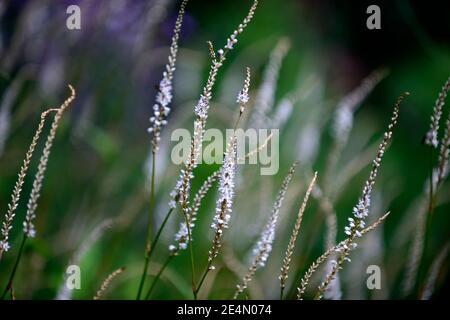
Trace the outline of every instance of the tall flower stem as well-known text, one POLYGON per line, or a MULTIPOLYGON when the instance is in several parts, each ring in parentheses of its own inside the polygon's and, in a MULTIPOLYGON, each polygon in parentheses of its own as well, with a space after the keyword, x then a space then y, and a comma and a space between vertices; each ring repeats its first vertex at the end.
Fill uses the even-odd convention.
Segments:
POLYGON ((197 297, 199 292, 202 286, 207 275, 211 269, 212 262, 213 261, 209 262, 203 274, 197 287, 194 292, 194 295, 196 299, 197 297))
POLYGON ((157 282, 161 275, 175 255, 170 254, 166 261, 162 266, 153 280, 153 281, 144 299, 147 300, 149 299, 152 292, 157 282))
POLYGON ((434 150, 435 149, 431 148, 430 157, 431 161, 430 162, 430 174, 429 181, 430 185, 429 190, 429 212, 430 216, 432 215, 434 204, 434 198, 433 194, 434 192, 433 179, 434 155, 434 150))
MULTIPOLYGON (((150 264, 153 253, 154 252, 161 235, 162 232, 165 226, 173 211, 173 208, 170 208, 165 217, 155 236, 154 240, 152 241, 152 245, 149 252, 148 257, 148 261, 147 266, 150 264)), ((148 292, 145 299, 149 299, 148 298, 150 294, 148 292)), ((162 273, 164 270, 163 268, 160 272, 162 273)), ((154 286, 154 284, 151 285, 154 286)))
POLYGON ((192 243, 191 224, 191 222, 186 211, 190 209, 184 208, 182 209, 187 228, 188 236, 190 262, 191 266, 191 280, 192 290, 194 298, 194 300, 197 300, 196 290, 195 275, 195 270, 194 255, 192 243))
POLYGON ((153 241, 153 245, 150 251, 149 255, 151 259, 151 257, 158 242, 162 232, 166 224, 172 213, 174 209, 172 208, 170 208, 165 217, 160 227, 159 228, 153 241))
POLYGON ((8 292, 8 291, 12 290, 13 281, 20 261, 22 256, 24 247, 27 239, 27 237, 24 233, 22 240, 17 258, 16 259, 14 266, 8 281, 7 285, 4 290, 1 297, 0 296, 0 300, 4 300, 6 295, 8 292))
POLYGON ((149 200, 148 222, 147 229, 147 233, 145 253, 145 257, 144 268, 142 274, 138 291, 136 299, 139 300, 141 296, 142 290, 145 283, 146 278, 152 250, 152 245, 151 241, 153 212, 154 205, 155 173, 156 150, 152 148, 152 155, 151 178, 151 186, 149 200))

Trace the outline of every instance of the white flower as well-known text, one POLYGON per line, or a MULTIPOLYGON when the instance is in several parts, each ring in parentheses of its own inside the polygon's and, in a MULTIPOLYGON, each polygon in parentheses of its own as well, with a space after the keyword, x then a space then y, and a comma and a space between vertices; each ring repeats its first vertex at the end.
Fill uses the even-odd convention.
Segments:
POLYGON ((450 76, 444 85, 441 90, 435 103, 431 117, 430 128, 428 132, 426 133, 424 141, 426 145, 433 146, 431 147, 437 148, 439 143, 438 140, 438 136, 439 124, 442 113, 443 105, 444 107, 446 97, 450 89, 450 76))
POLYGON ((209 102, 207 98, 203 95, 201 95, 197 104, 194 109, 195 115, 199 118, 203 120, 204 120, 207 118, 209 106, 209 102))
POLYGON ((10 247, 9 243, 4 241, 0 241, 0 248, 4 251, 6 252, 7 251, 11 248, 10 247))
POLYGON ((34 237, 35 237, 36 233, 35 227, 31 221, 25 221, 23 224, 23 230, 26 236, 31 238, 34 237))
POLYGON ((275 233, 276 225, 278 219, 278 215, 272 216, 269 222, 263 231, 260 238, 257 243, 254 249, 253 248, 253 253, 256 258, 259 255, 258 267, 264 267, 267 260, 272 250, 272 245, 275 237, 275 233))
MULTIPOLYGON (((167 125, 167 117, 169 114, 171 109, 169 107, 173 97, 172 93, 173 89, 171 77, 167 72, 164 72, 162 80, 160 81, 159 88, 158 92, 156 96, 156 102, 153 107, 153 114, 149 120, 151 124, 147 131, 153 135, 153 148, 157 150, 157 145, 160 139, 160 133, 162 126, 167 125)), ((166 68, 170 68, 167 65, 166 68)))
POLYGON ((165 108, 162 110, 164 115, 167 116, 170 111, 170 108, 166 107, 171 103, 173 97, 172 94, 173 87, 172 86, 172 82, 167 77, 167 73, 165 72, 164 71, 162 80, 160 81, 159 90, 156 97, 156 102, 165 108))
POLYGON ((167 117, 170 113, 170 109, 169 105, 171 104, 173 96, 173 86, 172 82, 175 70, 178 48, 178 41, 185 11, 186 1, 183 1, 180 8, 173 32, 172 41, 169 52, 168 61, 165 67, 162 78, 159 84, 158 92, 155 99, 156 103, 153 108, 154 112, 153 116, 150 119, 151 125, 147 131, 153 135, 152 142, 152 148, 154 153, 158 148, 158 143, 160 139, 161 128, 167 124, 167 117))
MULTIPOLYGON (((189 241, 189 233, 186 222, 184 221, 180 223, 180 226, 178 231, 175 235, 175 239, 176 243, 174 246, 173 244, 169 246, 169 250, 173 253, 177 252, 179 250, 183 250, 187 249, 189 241)), ((194 226, 193 222, 190 225, 191 231, 194 226)), ((191 236, 191 240, 192 242, 192 238, 191 236)))
POLYGON ((224 158, 219 178, 219 196, 216 203, 216 214, 211 225, 211 226, 216 232, 221 233, 223 228, 224 229, 228 228, 231 216, 230 215, 233 201, 235 185, 236 161, 237 146, 235 137, 233 137, 228 146, 224 158))
POLYGON ((257 263, 257 267, 264 267, 269 255, 272 250, 272 246, 275 236, 276 226, 280 212, 281 207, 290 182, 295 171, 295 168, 297 164, 295 161, 290 168, 288 173, 283 182, 279 192, 278 193, 274 205, 272 209, 272 213, 269 220, 264 229, 256 245, 253 250, 254 260, 253 264, 257 263))
POLYGON ((437 130, 433 129, 429 129, 431 130, 427 132, 425 136, 425 144, 429 145, 435 148, 437 148, 438 144, 437 130))

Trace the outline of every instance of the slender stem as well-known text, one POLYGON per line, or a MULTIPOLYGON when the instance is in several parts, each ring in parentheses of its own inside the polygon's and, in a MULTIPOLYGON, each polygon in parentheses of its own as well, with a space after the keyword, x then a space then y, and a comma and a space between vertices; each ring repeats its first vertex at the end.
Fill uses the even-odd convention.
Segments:
POLYGON ((10 276, 6 287, 3 292, 1 298, 0 296, 0 300, 4 300, 6 295, 12 288, 14 278, 22 255, 26 240, 27 240, 27 237, 24 233, 20 247, 19 252, 17 257, 12 271, 10 276))
POLYGON ((195 291, 195 296, 197 297, 200 290, 202 286, 207 275, 211 269, 210 267, 211 267, 212 262, 209 262, 197 287, 195 291))
POLYGON ((152 156, 151 179, 151 187, 149 201, 148 222, 147 229, 147 233, 145 253, 145 259, 143 272, 141 278, 139 287, 136 299, 138 300, 140 299, 144 284, 146 279, 151 253, 153 251, 151 247, 151 240, 152 222, 153 216, 155 180, 155 171, 156 151, 152 149, 152 156))
POLYGON ((195 301, 197 298, 196 292, 195 275, 195 271, 194 256, 192 242, 191 228, 189 219, 185 209, 184 207, 182 210, 186 223, 188 234, 189 252, 191 267, 191 276, 192 290, 194 297, 195 301))
POLYGON ((430 183, 429 192, 429 212, 430 216, 432 215, 433 211, 434 204, 433 190, 433 162, 434 154, 434 150, 432 147, 431 152, 430 170, 429 185, 430 183))
POLYGON ((238 126, 242 116, 242 112, 239 112, 239 114, 235 122, 234 126, 233 130, 234 129, 235 132, 238 126))
POLYGON ((157 274, 153 280, 153 281, 145 297, 145 300, 148 300, 157 282, 161 275, 172 259, 172 258, 176 256, 171 254, 166 261, 162 266, 157 274))
POLYGON ((280 290, 280 300, 283 300, 284 287, 281 287, 280 290))
POLYGON ((189 243, 190 259, 191 263, 192 275, 192 285, 194 297, 194 300, 197 300, 197 294, 195 280, 195 273, 194 256, 192 244, 192 242, 190 239, 189 243))
POLYGON ((173 211, 173 208, 170 208, 165 217, 161 225, 158 230, 156 235, 152 243, 153 243, 152 247, 151 247, 148 255, 148 259, 146 259, 146 268, 147 270, 148 266, 150 263, 154 250, 155 249, 160 237, 163 230, 165 226, 173 211))
MULTIPOLYGON (((194 256, 193 252, 191 235, 190 228, 190 224, 185 213, 185 216, 188 231, 189 243, 190 258, 191 262, 192 276, 192 289, 194 297, 194 300, 197 300, 198 294, 199 291, 207 275, 210 270, 211 264, 209 261, 206 269, 197 287, 195 283, 195 277, 194 256)), ((236 130, 242 115, 242 112, 240 112, 237 119, 236 120, 234 126, 234 131, 236 130)))
POLYGON ((170 208, 165 217, 161 225, 158 230, 156 235, 153 241, 153 244, 149 254, 150 259, 152 255, 152 254, 154 250, 153 250, 156 246, 158 242, 162 232, 165 226, 173 211, 173 208, 170 208))

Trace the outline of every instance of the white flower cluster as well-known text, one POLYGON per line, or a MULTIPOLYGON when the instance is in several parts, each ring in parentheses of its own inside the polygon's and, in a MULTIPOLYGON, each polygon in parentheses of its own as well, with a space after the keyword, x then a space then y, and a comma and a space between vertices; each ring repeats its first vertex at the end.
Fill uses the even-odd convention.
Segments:
MULTIPOLYGON (((192 231, 195 226, 196 217, 202 200, 208 191, 211 187, 213 183, 217 178, 220 171, 215 172, 206 179, 202 186, 196 194, 191 207, 186 212, 186 217, 190 222, 191 238, 192 242, 192 231)), ((189 231, 187 225, 184 220, 180 225, 179 231, 175 234, 175 240, 176 244, 169 245, 169 251, 173 254, 177 254, 179 250, 186 250, 189 243, 189 231)), ((173 209, 176 204, 174 199, 173 202, 173 209)))
MULTIPOLYGON (((388 130, 384 133, 382 142, 380 143, 377 154, 372 164, 372 169, 363 189, 362 195, 355 207, 353 209, 353 217, 348 218, 349 223, 345 228, 345 234, 349 236, 349 244, 345 243, 336 250, 344 255, 344 260, 349 260, 347 256, 349 254, 349 250, 356 247, 354 239, 362 236, 362 231, 365 226, 365 220, 369 213, 371 205, 371 197, 372 191, 381 162, 383 156, 385 152, 386 148, 392 137, 393 131, 392 131, 397 123, 399 112, 400 104, 402 101, 409 93, 404 93, 397 99, 391 119, 388 126, 388 130)), ((327 280, 334 276, 335 269, 327 275, 327 280)))
MULTIPOLYGON (((175 245, 170 245, 169 247, 169 251, 173 254, 177 254, 179 250, 186 250, 188 246, 189 240, 189 231, 187 225, 188 224, 184 221, 180 223, 180 227, 178 231, 175 235, 175 239, 176 243, 175 245)), ((195 219, 196 218, 192 218, 190 224, 190 230, 192 230, 195 225, 194 223, 195 219)), ((191 242, 192 240, 192 235, 191 237, 191 242)))
POLYGON ((442 138, 441 143, 439 155, 439 165, 437 171, 438 172, 432 176, 438 181, 434 182, 437 184, 444 180, 448 175, 449 173, 449 164, 450 142, 450 117, 448 118, 446 122, 446 129, 444 133, 444 137, 442 138))
POLYGON ((272 246, 275 236, 276 226, 280 212, 281 207, 290 182, 295 171, 296 166, 298 162, 294 162, 290 168, 288 173, 284 180, 273 207, 271 216, 258 241, 256 245, 253 250, 254 260, 257 264, 257 267, 264 267, 269 255, 272 250, 272 246))
POLYGON ((7 251, 10 249, 10 246, 8 242, 6 241, 2 241, 4 240, 0 241, 0 248, 1 250, 6 252, 7 251))
POLYGON ((192 173, 192 171, 188 171, 184 169, 181 169, 179 177, 176 183, 174 188, 170 193, 171 200, 169 202, 169 207, 173 209, 175 209, 177 201, 181 204, 183 204, 187 199, 187 195, 189 195, 190 191, 190 184, 185 184, 185 189, 187 190, 182 190, 183 186, 183 181, 186 179, 191 179, 195 176, 192 173))
POLYGON ((237 37, 238 32, 236 29, 232 35, 227 39, 227 43, 225 47, 225 49, 232 50, 234 46, 237 42, 237 40, 236 35, 237 37))
POLYGON ((345 234, 349 236, 361 237, 361 231, 365 226, 364 219, 368 216, 371 203, 371 192, 372 188, 369 182, 365 187, 363 191, 363 195, 358 201, 357 205, 353 209, 353 217, 348 218, 349 223, 345 228, 345 234))
POLYGON ((250 79, 251 75, 250 72, 250 68, 246 67, 246 76, 242 90, 240 90, 237 96, 236 102, 239 104, 240 108, 240 113, 242 114, 245 110, 247 104, 250 98, 249 95, 250 79))
POLYGON ((167 124, 167 118, 171 110, 169 106, 171 104, 173 96, 173 79, 178 50, 178 42, 186 5, 188 0, 184 0, 181 5, 173 32, 172 41, 169 54, 168 59, 163 76, 159 84, 158 92, 156 96, 156 102, 153 107, 153 116, 149 118, 151 125, 147 131, 153 135, 152 144, 153 153, 158 149, 158 144, 160 140, 160 136, 161 128, 167 124))
MULTIPOLYGON (((357 247, 357 243, 355 242, 353 242, 348 245, 348 244, 344 242, 343 244, 336 247, 335 252, 340 253, 344 251, 344 250, 348 250, 349 248, 354 249, 357 247)), ((347 260, 349 261, 350 260, 346 259, 347 260)))
POLYGON ((23 223, 23 231, 26 236, 31 238, 36 236, 36 232, 33 222, 32 224, 32 220, 35 218, 35 214, 34 213, 29 216, 27 215, 26 219, 23 223))
MULTIPOLYGON (((2 225, 1 233, 3 237, 3 240, 0 241, 0 252, 3 251, 8 251, 10 247, 8 240, 9 238, 9 232, 12 228, 11 221, 12 223, 12 219, 7 217, 6 219, 7 220, 3 222, 2 225)), ((16 204, 13 206, 12 207, 10 203, 8 206, 10 208, 14 208, 14 211, 17 206, 17 204, 16 204)), ((11 215, 12 217, 14 216, 12 215, 11 215)))
MULTIPOLYGON (((426 133, 424 141, 426 145, 433 146, 431 147, 437 148, 438 144, 438 131, 436 128, 432 128, 426 133)), ((434 114, 431 118, 433 123, 434 119, 434 116, 439 116, 443 113, 439 112, 435 115, 434 114)))
POLYGON ((258 267, 264 267, 267 260, 272 249, 272 244, 274 240, 275 236, 276 223, 278 219, 278 215, 274 215, 276 216, 272 216, 269 222, 264 230, 253 251, 254 256, 259 255, 258 263, 258 267))
MULTIPOLYGON (((173 89, 172 81, 169 76, 167 71, 165 71, 159 85, 159 89, 156 98, 156 102, 153 107, 153 116, 151 116, 149 120, 151 125, 148 129, 149 133, 153 134, 155 148, 160 139, 160 133, 162 126, 167 125, 167 118, 171 110, 169 107, 173 97, 172 93, 173 89)), ((172 73, 175 69, 173 66, 172 73)), ((166 67, 169 68, 168 64, 166 67)))
POLYGON ((171 200, 169 202, 169 208, 175 209, 176 207, 176 203, 178 202, 180 189, 181 188, 184 171, 182 170, 178 179, 173 190, 170 193, 171 200))
POLYGON ((209 105, 209 101, 207 97, 202 94, 200 97, 198 102, 194 109, 195 114, 199 119, 206 120, 208 113, 209 105))
POLYGON ((242 91, 241 90, 238 94, 236 102, 241 105, 244 105, 248 103, 249 99, 249 97, 248 92, 242 91))
POLYGON ((233 201, 235 185, 236 161, 237 146, 235 137, 233 137, 228 146, 225 155, 219 179, 219 197, 216 204, 216 214, 210 227, 218 233, 221 233, 224 228, 228 228, 231 215, 230 216, 233 201))
POLYGON ((430 130, 426 133, 424 141, 425 144, 434 147, 432 148, 437 148, 439 143, 438 138, 439 123, 442 115, 442 111, 445 101, 447 95, 450 89, 450 78, 448 78, 446 82, 442 88, 435 103, 433 110, 433 114, 431 115, 430 130))

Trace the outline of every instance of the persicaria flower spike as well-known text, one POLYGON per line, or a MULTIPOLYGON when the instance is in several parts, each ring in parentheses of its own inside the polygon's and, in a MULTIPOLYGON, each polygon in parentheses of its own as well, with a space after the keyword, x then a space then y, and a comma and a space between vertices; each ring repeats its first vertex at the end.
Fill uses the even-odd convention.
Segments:
POLYGON ((236 102, 240 105, 240 111, 241 115, 243 113, 248 102, 250 98, 249 97, 250 77, 250 68, 247 67, 246 70, 246 79, 245 79, 243 88, 238 94, 236 102))
POLYGON ((157 150, 160 139, 161 128, 167 124, 167 118, 171 110, 170 106, 173 96, 173 78, 175 70, 175 65, 177 57, 179 36, 184 17, 185 9, 188 0, 183 0, 178 15, 173 32, 172 41, 168 58, 168 62, 165 67, 165 71, 163 72, 163 76, 159 84, 155 103, 153 107, 153 115, 149 118, 151 125, 148 129, 148 132, 152 134, 152 147, 154 153, 157 150))
POLYGON ((219 177, 219 195, 216 204, 216 212, 211 227, 215 232, 212 247, 209 252, 208 261, 210 265, 217 255, 221 246, 222 242, 221 242, 224 229, 228 228, 231 217, 232 207, 234 195, 236 167, 237 161, 236 157, 237 155, 237 148, 236 137, 233 135, 227 147, 219 177))
POLYGON ((449 77, 442 88, 435 103, 433 110, 433 114, 431 116, 430 129, 426 134, 424 139, 424 143, 434 148, 438 148, 438 136, 439 124, 442 113, 442 110, 445 103, 445 99, 450 89, 450 77, 449 77))

